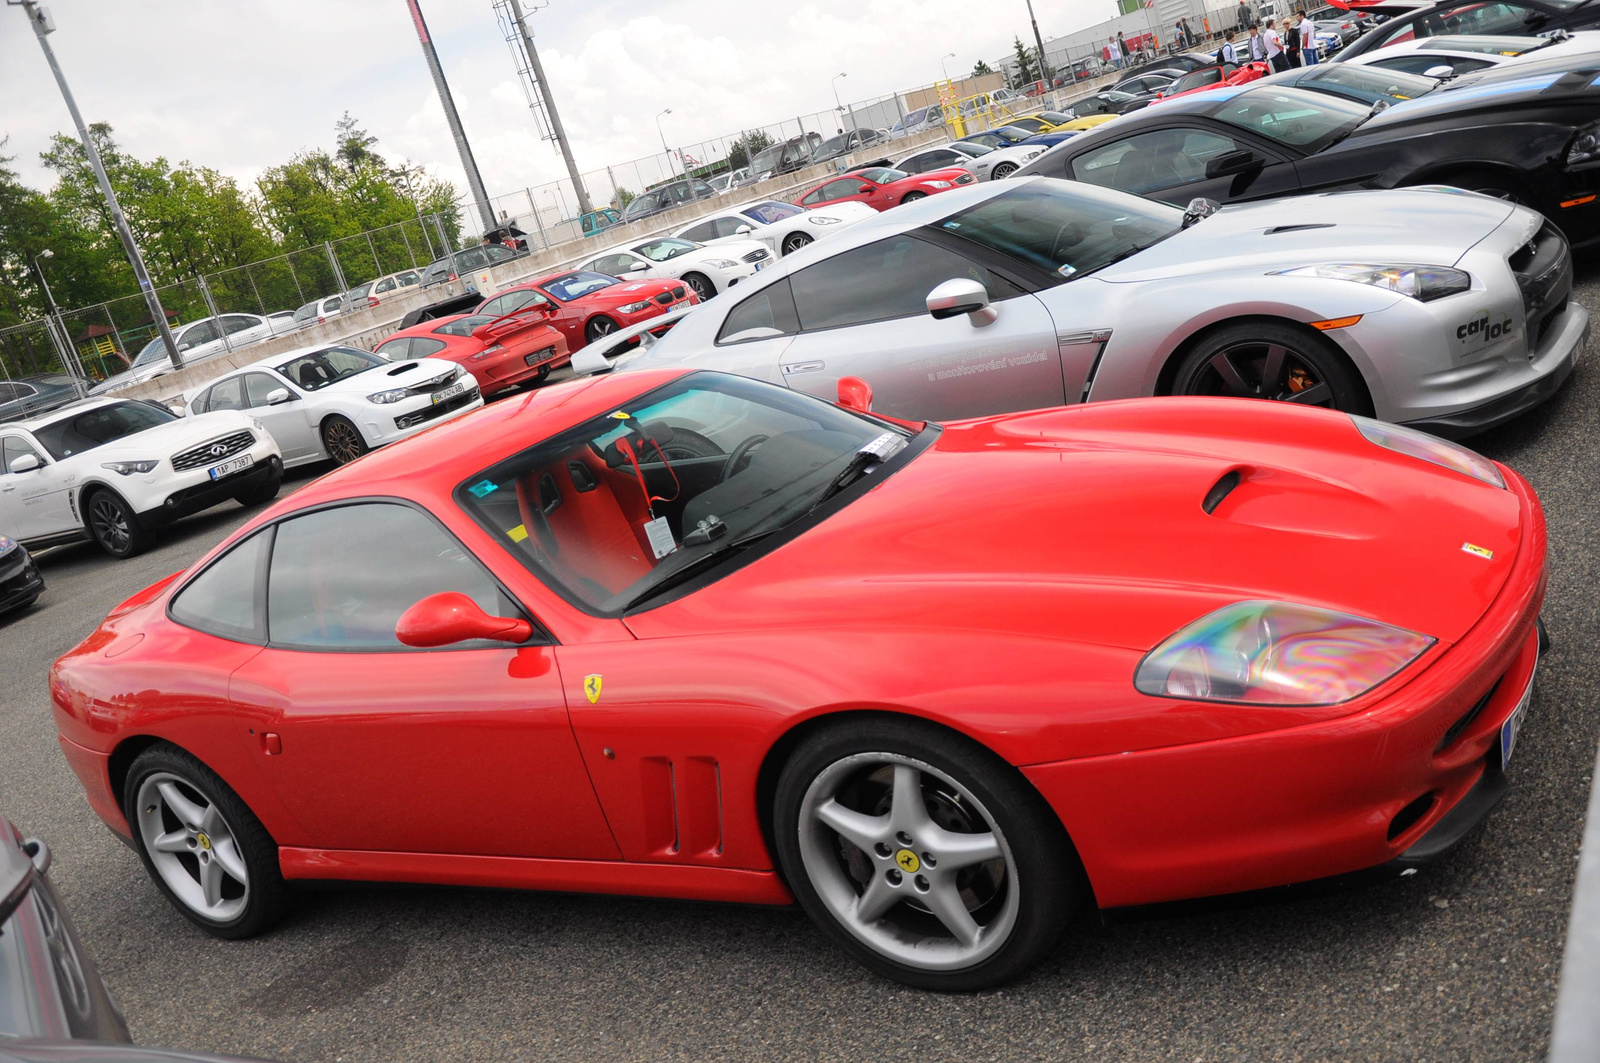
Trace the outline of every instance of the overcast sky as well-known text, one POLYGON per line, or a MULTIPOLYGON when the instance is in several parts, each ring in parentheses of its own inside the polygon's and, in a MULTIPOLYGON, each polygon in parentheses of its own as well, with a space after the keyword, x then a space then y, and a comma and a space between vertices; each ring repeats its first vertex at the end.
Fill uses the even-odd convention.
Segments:
MULTIPOLYGON (((48 5, 59 29, 50 38, 87 121, 110 121, 121 144, 135 155, 213 166, 249 186, 260 171, 312 146, 332 147, 334 122, 347 108, 375 136, 386 157, 422 163, 467 190, 404 0, 56 0, 48 5)), ((1026 0, 917 0, 859 0, 827 5, 750 0, 551 0, 530 17, 546 71, 584 172, 661 150, 654 115, 667 106, 666 133, 673 146, 832 107, 832 75, 846 73, 838 88, 846 103, 932 82, 940 76, 940 56, 953 51, 951 74, 1010 52, 1013 34, 1029 35, 1026 0)), ((422 0, 422 6, 491 197, 565 176, 558 154, 536 131, 489 0, 422 0)), ((37 160, 52 133, 71 130, 71 120, 20 8, 0 6, 0 134, 25 181, 46 188, 51 178, 37 160)), ((1080 28, 1114 15, 1113 0, 1034 0, 1046 37, 1080 28)))

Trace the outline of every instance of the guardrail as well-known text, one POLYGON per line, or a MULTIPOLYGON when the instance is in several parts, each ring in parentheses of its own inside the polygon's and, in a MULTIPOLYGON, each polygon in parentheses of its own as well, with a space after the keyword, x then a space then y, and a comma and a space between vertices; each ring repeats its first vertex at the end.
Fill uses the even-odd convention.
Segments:
POLYGON ((1600 988, 1600 784, 1600 754, 1597 755, 1595 772, 1590 775, 1591 791, 1559 982, 1559 991, 1548 1057, 1549 1063, 1592 1063, 1600 1058, 1600 1009, 1595 1000, 1600 988))

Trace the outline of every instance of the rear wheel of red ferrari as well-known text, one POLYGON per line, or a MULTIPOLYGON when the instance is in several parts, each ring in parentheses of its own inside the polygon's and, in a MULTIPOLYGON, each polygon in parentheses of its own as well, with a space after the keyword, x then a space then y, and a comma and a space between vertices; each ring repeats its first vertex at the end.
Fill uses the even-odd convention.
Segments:
POLYGON ((869 969, 910 986, 943 991, 974 991, 1005 983, 1023 974, 1049 952, 1084 895, 1083 877, 1070 841, 1054 812, 1013 767, 972 741, 916 719, 875 716, 848 719, 806 738, 783 768, 774 799, 774 831, 780 865, 799 903, 828 936, 869 969))
POLYGON ((1210 395, 1268 399, 1330 408, 1353 414, 1371 415, 1371 402, 1359 376, 1327 339, 1309 330, 1273 320, 1231 324, 1206 337, 1180 363, 1173 380, 1173 395, 1210 395))
POLYGON ((290 894, 279 868, 277 846, 267 830, 228 785, 197 758, 170 743, 159 743, 142 752, 131 765, 124 790, 124 810, 143 864, 167 899, 189 920, 216 937, 236 940, 258 934, 279 920, 289 907, 290 894))

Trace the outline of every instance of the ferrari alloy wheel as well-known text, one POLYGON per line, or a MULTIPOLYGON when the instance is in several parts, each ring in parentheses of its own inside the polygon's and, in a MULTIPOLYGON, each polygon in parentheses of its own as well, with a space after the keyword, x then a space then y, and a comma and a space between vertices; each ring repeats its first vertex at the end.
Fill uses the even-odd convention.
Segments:
POLYGON ((617 323, 607 316, 601 315, 593 319, 586 325, 585 332, 586 343, 592 344, 601 338, 617 330, 617 323))
POLYGON ((1081 874, 1060 821, 1016 770, 968 740, 915 720, 875 716, 858 718, 812 735, 798 748, 781 773, 775 799, 775 832, 782 869, 799 902, 826 933, 866 966, 890 978, 926 989, 969 991, 1000 984, 1022 974, 1052 948, 1081 894, 1081 874))
POLYGON ((698 299, 703 302, 712 298, 717 294, 714 283, 704 275, 696 272, 691 272, 683 276, 684 283, 695 292, 698 299))
POLYGON ((802 248, 812 243, 814 239, 806 233, 790 233, 781 243, 781 254, 786 255, 802 248))
POLYGON ((334 415, 326 419, 323 423, 321 432, 325 448, 330 458, 340 465, 346 464, 365 454, 369 448, 358 427, 344 416, 334 415))
POLYGON ((192 922, 218 937, 239 938, 253 935, 277 920, 287 906, 288 893, 279 869, 277 847, 266 830, 232 790, 201 762, 177 747, 162 742, 141 753, 129 770, 124 809, 143 863, 164 894, 192 922))
POLYGON ((119 559, 129 558, 141 552, 148 545, 149 535, 128 503, 109 488, 101 488, 90 496, 86 506, 89 529, 95 540, 105 552, 119 559))
POLYGON ((1009 163, 999 163, 993 170, 991 174, 991 180, 1001 180, 1010 177, 1019 168, 1015 164, 1009 163))
POLYGON ((1173 394, 1225 396, 1265 399, 1332 408, 1350 413, 1370 414, 1371 408, 1363 385, 1339 355, 1328 349, 1329 341, 1286 324, 1265 322, 1231 325, 1208 337, 1184 358, 1175 375, 1172 390, 1173 394))

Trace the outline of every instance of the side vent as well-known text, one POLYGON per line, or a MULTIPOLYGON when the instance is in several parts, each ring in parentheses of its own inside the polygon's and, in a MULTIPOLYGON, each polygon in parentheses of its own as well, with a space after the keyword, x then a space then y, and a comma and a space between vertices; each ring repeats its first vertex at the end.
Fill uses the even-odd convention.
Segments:
POLYGON ((1238 487, 1242 478, 1239 470, 1231 470, 1220 478, 1209 490, 1202 501, 1202 507, 1205 513, 1209 515, 1213 513, 1234 489, 1238 487))
POLYGON ((720 763, 712 757, 691 756, 683 758, 647 757, 641 761, 645 842, 650 853, 692 860, 721 857, 725 844, 720 763))
POLYGON ((1264 230, 1264 235, 1271 235, 1308 230, 1334 227, 1335 223, 1300 223, 1276 226, 1264 230))

